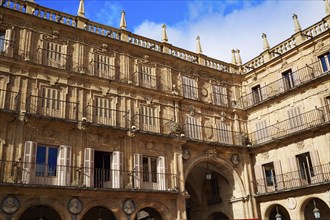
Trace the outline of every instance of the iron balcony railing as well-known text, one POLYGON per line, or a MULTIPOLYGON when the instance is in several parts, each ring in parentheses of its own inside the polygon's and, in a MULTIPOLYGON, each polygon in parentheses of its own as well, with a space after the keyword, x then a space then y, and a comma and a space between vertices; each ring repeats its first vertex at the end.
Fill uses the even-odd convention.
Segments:
POLYGON ((128 118, 129 112, 125 111, 116 110, 114 109, 96 106, 90 105, 88 105, 84 107, 83 112, 84 118, 87 122, 95 124, 114 127, 127 128, 129 124, 128 118))
POLYGON ((13 50, 15 45, 15 41, 5 39, 0 37, 0 56, 12 57, 13 55, 13 50))
POLYGON ((58 52, 54 50, 45 49, 41 48, 38 48, 35 54, 31 55, 33 56, 33 61, 36 63, 64 70, 66 70, 70 71, 72 67, 71 62, 72 64, 72 56, 64 53, 58 52))
POLYGON ((266 127, 253 132, 249 133, 249 138, 253 145, 256 145, 275 140, 294 133, 307 129, 319 126, 326 123, 330 123, 330 105, 327 105, 295 116, 288 119, 266 127))
POLYGON ((20 93, 6 90, 0 89, 0 109, 2 109, 6 111, 18 112, 20 103, 20 93))
POLYGON ((131 123, 135 128, 136 130, 141 131, 153 133, 158 133, 167 135, 172 134, 178 134, 178 135, 182 133, 180 125, 172 120, 160 117, 149 116, 141 114, 136 114, 131 117, 131 123))
POLYGON ((64 187, 76 187, 96 189, 115 189, 132 190, 162 191, 177 192, 179 188, 179 175, 170 173, 152 172, 138 172, 134 170, 129 171, 125 170, 105 168, 98 168, 70 166, 65 166, 34 163, 27 163, 20 161, 12 161, 0 160, 0 183, 12 184, 20 186, 33 185, 64 187))
POLYGON ((252 92, 240 98, 240 103, 243 109, 245 109, 264 102, 276 96, 287 92, 325 75, 329 74, 329 71, 323 71, 321 61, 318 61, 311 64, 306 65, 306 66, 285 76, 260 88, 260 90, 252 92))
POLYGON ((254 184, 256 185, 257 190, 256 194, 262 194, 275 192, 283 190, 288 190, 293 189, 315 185, 325 183, 330 183, 330 163, 324 164, 318 166, 314 166, 309 168, 296 170, 294 171, 272 176, 267 177, 260 179, 255 180, 254 184))
POLYGON ((79 103, 73 102, 65 101, 58 99, 48 98, 30 95, 27 99, 26 102, 26 109, 27 113, 35 115, 38 115, 47 117, 63 119, 67 120, 76 121, 78 120, 78 107, 79 103))
POLYGON ((199 141, 203 141, 217 143, 232 145, 237 145, 241 146, 244 145, 243 142, 244 138, 240 132, 236 132, 229 130, 221 129, 216 127, 204 126, 199 125, 190 123, 186 123, 185 126, 184 133, 187 138, 193 140, 199 141))
POLYGON ((117 81, 117 79, 120 73, 119 72, 119 66, 117 66, 113 65, 98 61, 93 60, 93 61, 90 62, 89 67, 89 73, 93 76, 99 77, 104 79, 108 79, 113 81, 117 81))

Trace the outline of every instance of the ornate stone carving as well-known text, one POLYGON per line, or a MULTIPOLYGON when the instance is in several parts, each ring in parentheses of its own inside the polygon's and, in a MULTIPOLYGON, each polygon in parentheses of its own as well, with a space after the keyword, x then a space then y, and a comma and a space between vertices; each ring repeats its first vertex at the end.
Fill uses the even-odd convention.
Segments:
POLYGON ((195 110, 193 106, 190 106, 189 109, 189 114, 192 116, 196 115, 195 114, 195 110))
POLYGON ((217 156, 217 152, 216 149, 212 148, 209 149, 208 148, 205 152, 206 157, 207 156, 216 157, 217 156))
POLYGON ((6 196, 8 197, 4 198, 1 204, 1 207, 2 211, 8 214, 12 214, 16 212, 19 208, 20 204, 19 205, 19 200, 14 196, 6 196))
POLYGON ((297 202, 295 198, 291 197, 290 196, 287 200, 287 205, 288 209, 292 210, 296 208, 297 202))
POLYGON ((302 140, 301 142, 297 142, 297 148, 300 149, 304 148, 305 146, 304 142, 302 140))
POLYGON ((265 152, 261 154, 262 159, 265 160, 269 158, 269 152, 265 152))
POLYGON ((240 162, 240 158, 239 154, 232 154, 230 158, 231 161, 233 165, 238 165, 240 162))
POLYGON ((144 147, 148 150, 152 150, 155 146, 155 143, 153 142, 147 142, 145 146, 147 147, 144 147))
POLYGON ((189 149, 183 149, 182 152, 182 158, 186 160, 190 159, 190 153, 189 149))

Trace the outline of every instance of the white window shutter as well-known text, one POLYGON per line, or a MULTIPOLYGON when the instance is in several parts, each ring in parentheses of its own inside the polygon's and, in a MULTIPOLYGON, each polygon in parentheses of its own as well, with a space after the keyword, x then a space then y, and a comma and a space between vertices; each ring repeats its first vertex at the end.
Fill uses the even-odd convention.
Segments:
POLYGON ((310 151, 310 155, 312 164, 309 166, 312 166, 311 170, 312 170, 314 175, 311 175, 311 181, 312 183, 316 183, 323 182, 323 174, 322 167, 320 163, 319 157, 318 150, 312 150, 314 151, 310 151))
POLYGON ((24 150, 23 167, 22 178, 22 182, 26 184, 30 184, 35 182, 36 162, 36 158, 37 142, 27 141, 26 140, 24 150))
POLYGON ((141 188, 142 178, 142 155, 140 154, 135 153, 134 156, 134 187, 139 189, 141 188))
POLYGON ((71 146, 64 145, 60 145, 57 160, 57 175, 58 185, 65 186, 69 186, 71 182, 71 146))
POLYGON ((265 191, 265 182, 263 172, 262 166, 260 165, 255 165, 254 168, 256 184, 257 184, 257 192, 260 193, 264 193, 265 191))
POLYGON ((281 161, 274 161, 273 164, 274 164, 275 176, 277 186, 277 190, 279 190, 283 189, 284 185, 283 175, 282 172, 281 161))
POLYGON ((84 182, 85 186, 89 187, 93 187, 94 185, 94 149, 90 148, 85 148, 84 153, 84 182))
POLYGON ((157 174, 158 190, 166 190, 166 158, 163 156, 159 156, 157 159, 157 174))
POLYGON ((301 179, 300 174, 298 169, 297 160, 296 156, 293 156, 288 158, 288 162, 290 170, 289 175, 289 187, 296 187, 301 185, 301 179))
POLYGON ((12 36, 13 34, 13 30, 11 29, 7 29, 5 33, 5 39, 4 44, 3 51, 8 54, 9 52, 10 47, 11 43, 12 36))
POLYGON ((123 162, 123 153, 118 151, 114 151, 112 154, 111 161, 111 172, 112 184, 112 188, 121 188, 122 186, 123 178, 122 180, 123 162))

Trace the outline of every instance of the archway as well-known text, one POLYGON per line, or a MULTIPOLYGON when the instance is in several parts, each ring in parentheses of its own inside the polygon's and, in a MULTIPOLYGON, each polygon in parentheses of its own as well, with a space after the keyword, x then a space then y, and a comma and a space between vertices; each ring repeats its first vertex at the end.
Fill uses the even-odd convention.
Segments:
POLYGON ((148 207, 147 207, 145 208, 144 208, 138 212, 137 213, 135 219, 136 220, 162 220, 162 218, 158 211, 152 208, 148 207))
POLYGON ((279 205, 273 205, 271 209, 269 215, 269 220, 276 220, 276 216, 277 217, 281 216, 281 220, 291 220, 290 216, 288 212, 283 206, 279 205))
POLYGON ((318 211, 320 215, 320 218, 317 220, 326 220, 330 219, 330 210, 326 203, 323 201, 317 198, 313 198, 309 200, 308 201, 304 208, 303 207, 304 218, 307 219, 313 220, 316 219, 314 215, 315 213, 313 213, 318 211))
MULTIPOLYGON (((186 179, 185 187, 189 195, 188 196, 186 202, 186 206, 187 220, 193 220, 206 219, 210 220, 217 219, 229 219, 229 217, 220 213, 225 210, 233 210, 232 204, 229 201, 234 197, 234 191, 233 187, 235 187, 233 172, 230 172, 229 169, 213 160, 206 161, 204 160, 193 167, 188 175, 186 179), (210 212, 216 213, 210 216, 210 212)), ((231 219, 234 215, 234 213, 229 213, 231 219)))
POLYGON ((206 219, 209 220, 229 220, 229 219, 224 213, 220 212, 217 212, 212 214, 206 219))
POLYGON ((52 208, 48 206, 43 205, 39 205, 37 206, 33 206, 29 208, 24 212, 23 213, 19 219, 20 220, 36 220, 34 219, 43 220, 61 220, 61 218, 57 212, 57 211, 52 208))
POLYGON ((98 219, 107 220, 116 220, 116 219, 113 213, 108 209, 101 206, 96 206, 87 211, 84 216, 82 220, 98 219))

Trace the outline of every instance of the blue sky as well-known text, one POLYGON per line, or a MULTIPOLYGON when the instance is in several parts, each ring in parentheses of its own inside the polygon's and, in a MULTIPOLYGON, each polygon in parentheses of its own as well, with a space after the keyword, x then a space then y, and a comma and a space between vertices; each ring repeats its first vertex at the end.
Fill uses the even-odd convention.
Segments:
MULTIPOLYGON (((197 34, 201 37, 202 50, 205 55, 225 61, 230 63, 231 53, 231 49, 240 49, 243 62, 246 62, 262 52, 262 33, 266 33, 271 47, 274 46, 294 34, 292 15, 297 14, 301 25, 303 29, 321 20, 325 15, 324 3, 323 0, 217 0, 210 1, 206 0, 188 0, 190 1, 176 0, 165 1, 157 0, 110 0, 106 1, 100 0, 85 0, 85 14, 87 18, 96 22, 112 26, 118 28, 122 9, 126 11, 127 29, 134 33, 160 41, 161 37, 162 24, 166 24, 169 43, 188 50, 195 51, 196 39, 197 34)), ((35 3, 71 14, 76 15, 80 0, 35 0, 35 3)))

